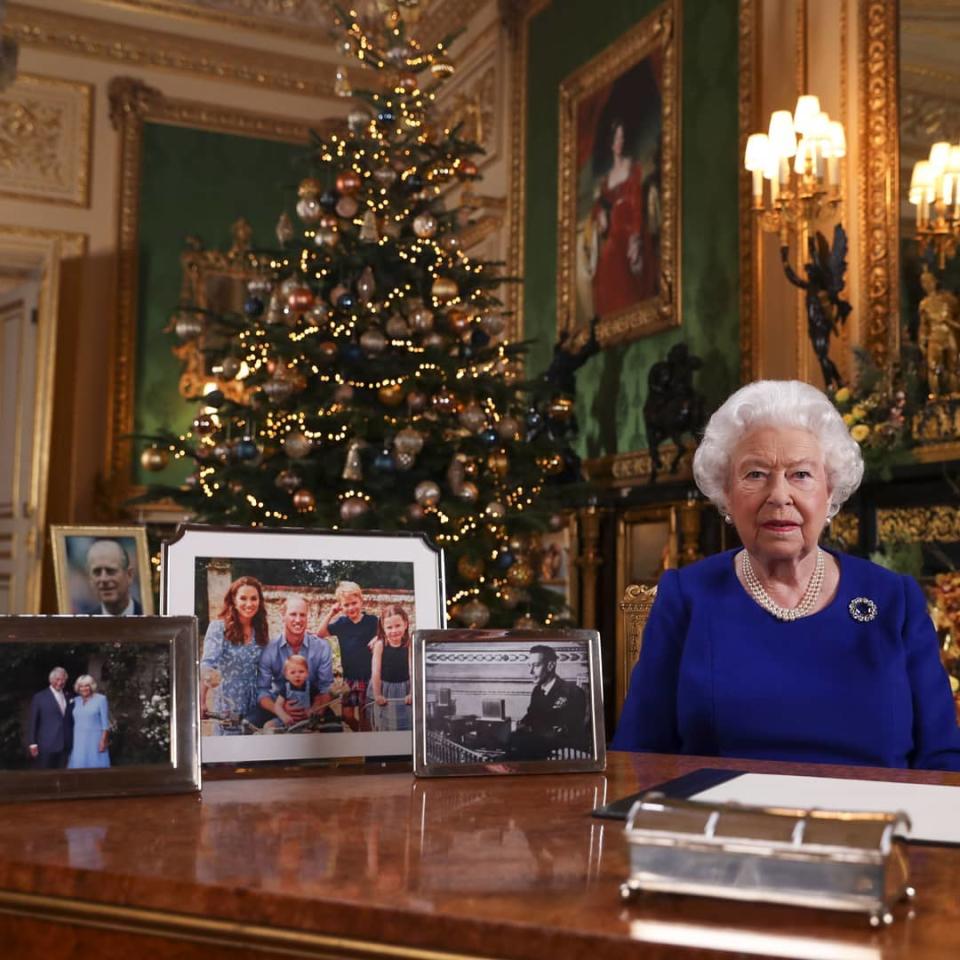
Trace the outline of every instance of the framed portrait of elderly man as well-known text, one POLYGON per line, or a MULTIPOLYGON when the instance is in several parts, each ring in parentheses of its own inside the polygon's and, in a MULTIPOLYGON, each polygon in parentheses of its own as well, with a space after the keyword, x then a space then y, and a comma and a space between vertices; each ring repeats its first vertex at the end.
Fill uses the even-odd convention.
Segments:
POLYGON ((197 699, 196 626, 193 617, 91 618, 64 616, 0 616, 0 717, 0 800, 17 800, 125 795, 196 791, 200 786, 197 699))
POLYGON ((136 526, 66 526, 54 525, 51 529, 58 609, 59 613, 79 615, 128 616, 153 615, 154 609, 148 549, 145 528, 136 526))
POLYGON ((599 634, 589 630, 419 630, 414 636, 413 680, 414 772, 417 776, 442 776, 478 774, 582 772, 605 769, 605 748, 599 634))
POLYGON ((161 604, 163 613, 197 616, 200 639, 201 754, 204 763, 240 763, 350 757, 410 756, 412 749, 411 639, 415 628, 444 625, 442 553, 422 534, 340 533, 298 529, 258 530, 186 524, 163 546, 161 604))
POLYGON ((588 331, 591 318, 598 316, 597 338, 604 347, 635 340, 679 323, 679 229, 680 207, 678 75, 679 20, 674 0, 668 0, 614 43, 563 81, 559 91, 558 318, 559 331, 574 335, 588 331))

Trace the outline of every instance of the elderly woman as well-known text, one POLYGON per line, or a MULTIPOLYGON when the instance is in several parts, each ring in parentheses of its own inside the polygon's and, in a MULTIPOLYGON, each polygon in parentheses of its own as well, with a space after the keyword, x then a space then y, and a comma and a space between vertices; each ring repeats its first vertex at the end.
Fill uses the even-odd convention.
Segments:
POLYGON ((822 549, 817 543, 825 526, 860 483, 863 467, 859 450, 830 401, 817 389, 799 382, 760 381, 736 391, 711 418, 693 464, 697 484, 736 529, 743 546, 662 576, 613 745, 615 749, 894 767, 960 770, 960 737, 948 680, 939 660, 937 640, 918 583, 866 561, 822 549))
POLYGON ((104 695, 97 692, 97 682, 91 675, 85 674, 78 677, 74 685, 76 696, 69 707, 73 714, 73 743, 67 765, 67 769, 102 768, 111 766, 108 748, 110 720, 107 700, 104 695))

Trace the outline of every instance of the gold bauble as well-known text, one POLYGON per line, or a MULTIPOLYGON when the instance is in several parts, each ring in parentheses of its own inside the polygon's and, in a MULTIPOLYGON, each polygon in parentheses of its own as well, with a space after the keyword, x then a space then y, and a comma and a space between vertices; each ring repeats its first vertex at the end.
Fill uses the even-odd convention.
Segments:
POLYGON ((446 318, 448 327, 456 334, 461 335, 469 329, 472 323, 472 317, 466 310, 455 308, 449 311, 446 318))
POLYGON ((416 90, 418 86, 418 81, 416 75, 412 73, 401 73, 398 78, 397 85, 403 92, 409 94, 416 90))
POLYGON ((157 447, 147 447, 141 454, 140 461, 144 469, 154 472, 162 470, 169 464, 169 454, 167 450, 157 447))
POLYGON ((516 587, 524 588, 528 587, 533 583, 535 574, 531 565, 524 560, 518 560, 509 567, 506 573, 506 578, 509 584, 516 587))
POLYGON ((443 387, 432 397, 432 404, 435 409, 441 412, 448 413, 454 411, 457 404, 457 398, 449 389, 443 387))
POLYGON ((524 592, 518 588, 511 586, 504 586, 500 592, 500 598, 507 607, 511 609, 515 608, 524 598, 524 592))
POLYGON ((313 445, 311 440, 305 434, 300 431, 292 431, 284 437, 282 443, 283 449, 287 456, 295 459, 301 459, 306 457, 310 454, 313 445))
POLYGON ((349 195, 355 193, 361 187, 361 180, 359 175, 353 170, 346 170, 337 175, 336 181, 336 187, 338 192, 342 195, 349 195))
POLYGON ((446 78, 452 75, 455 71, 455 66, 451 61, 442 56, 434 59, 430 66, 430 70, 433 75, 438 78, 446 78))
POLYGON ((440 302, 446 302, 455 298, 458 294, 459 290, 455 281, 447 277, 437 277, 432 284, 431 291, 433 297, 440 302))
POLYGON ((433 237, 437 231, 438 223, 435 216, 429 212, 422 212, 415 217, 413 221, 413 231, 418 238, 425 239, 433 237))
POLYGON ((296 510, 301 513, 312 513, 316 506, 316 499, 313 493, 306 488, 300 488, 293 496, 293 504, 296 510))
POLYGON ((460 423, 468 430, 474 433, 480 432, 486 425, 486 415, 482 407, 477 402, 472 402, 466 406, 459 416, 460 423))
POLYGON ((420 390, 411 390, 407 395, 406 399, 408 408, 411 413, 419 413, 426 407, 429 398, 426 393, 420 390))
POLYGON ((319 197, 323 189, 321 182, 317 178, 309 177, 301 181, 298 187, 298 197, 303 198, 315 198, 319 197))
POLYGON ((420 506, 425 507, 431 507, 436 505, 439 501, 441 495, 441 491, 439 487, 434 481, 428 480, 424 480, 417 484, 414 493, 415 499, 420 506))
POLYGON ((539 628, 538 622, 527 613, 519 618, 514 623, 514 628, 522 630, 534 630, 539 628))
POLYGON ((467 627, 481 629, 489 622, 490 616, 490 611, 486 604, 475 598, 468 601, 461 606, 459 612, 457 619, 467 627))
POLYGON ((470 481, 464 481, 456 492, 458 497, 468 503, 475 503, 479 496, 479 491, 477 485, 470 481))
POLYGON ((369 503, 365 498, 357 496, 351 496, 343 500, 340 505, 340 515, 342 520, 346 522, 351 522, 366 514, 369 510, 369 503))
POLYGON ((483 560, 478 557, 467 555, 463 555, 458 561, 457 566, 457 570, 461 577, 466 580, 472 582, 478 580, 483 574, 485 566, 483 560))
POLYGON ((493 501, 487 505, 484 512, 488 518, 496 520, 497 519, 502 519, 506 514, 506 508, 504 504, 498 501, 493 501))
POLYGON ((381 403, 389 407, 394 407, 399 405, 404 399, 404 389, 402 384, 387 384, 378 390, 377 396, 381 403))
POLYGON ((503 477, 508 473, 509 467, 509 458, 504 450, 498 450, 490 453, 487 458, 487 465, 490 470, 498 476, 503 477))

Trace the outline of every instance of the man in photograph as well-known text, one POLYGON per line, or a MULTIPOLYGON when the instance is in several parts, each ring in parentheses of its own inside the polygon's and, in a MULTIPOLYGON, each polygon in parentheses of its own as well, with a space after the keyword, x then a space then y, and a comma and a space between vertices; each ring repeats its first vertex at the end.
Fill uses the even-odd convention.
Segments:
POLYGON ((85 564, 91 588, 98 601, 96 605, 88 605, 76 612, 83 614, 118 616, 139 616, 143 614, 142 604, 131 593, 134 576, 128 552, 117 539, 97 539, 90 547, 87 553, 85 564))
POLYGON ((263 649, 259 666, 258 697, 261 719, 267 721, 276 716, 286 727, 304 720, 311 716, 321 715, 332 698, 330 692, 333 681, 332 655, 328 642, 307 630, 308 606, 306 599, 293 593, 285 599, 282 633, 263 649), (308 680, 312 698, 310 708, 305 708, 294 700, 286 699, 278 704, 278 696, 285 687, 285 663, 292 655, 305 658, 309 667, 308 680))
POLYGON ((508 745, 508 756, 513 759, 524 760, 544 759, 559 748, 584 749, 586 742, 586 697, 584 692, 575 682, 566 680, 557 675, 557 652, 545 643, 531 647, 530 675, 535 683, 527 710, 511 735, 508 745))
POLYGON ((34 767, 40 769, 55 769, 65 767, 72 746, 73 720, 71 707, 65 693, 68 676, 65 669, 59 666, 50 671, 48 687, 34 694, 31 702, 29 730, 29 751, 34 767))

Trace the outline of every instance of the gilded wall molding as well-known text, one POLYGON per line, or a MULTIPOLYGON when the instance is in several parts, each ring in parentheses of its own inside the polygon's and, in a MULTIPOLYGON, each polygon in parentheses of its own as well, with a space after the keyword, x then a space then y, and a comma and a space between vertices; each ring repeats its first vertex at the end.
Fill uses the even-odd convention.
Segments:
MULTIPOLYGON (((583 461, 583 468, 589 481, 615 487, 632 487, 649 483, 652 472, 652 463, 649 449, 634 452, 612 455, 583 461)), ((691 446, 686 450, 681 459, 676 474, 663 469, 657 474, 656 485, 666 485, 693 481, 692 460, 695 447, 691 446)), ((670 442, 660 448, 661 459, 666 463, 672 462, 678 448, 670 442)))
MULTIPOLYGON (((109 392, 111 417, 108 426, 105 471, 115 502, 132 495, 131 482, 132 453, 130 443, 122 439, 132 432, 134 424, 136 341, 138 314, 139 219, 142 157, 143 123, 148 121, 292 143, 309 143, 309 128, 304 124, 282 118, 192 101, 167 98, 159 91, 134 78, 119 77, 112 79, 108 90, 111 120, 118 132, 120 149, 117 232, 117 293, 109 392)), ((341 125, 337 117, 313 126, 327 136, 341 125)))
POLYGON ((289 93, 332 98, 336 64, 319 60, 268 53, 255 49, 196 39, 173 33, 140 29, 75 15, 38 9, 15 3, 9 5, 3 31, 22 46, 89 57, 125 65, 175 71, 289 93))
POLYGON ((864 343, 878 364, 883 368, 899 358, 899 237, 898 233, 899 149, 897 92, 897 49, 898 3, 887 0, 860 0, 860 95, 859 112, 861 145, 860 190, 863 289, 865 293, 863 313, 865 320, 864 343))
POLYGON ((88 206, 91 148, 92 86, 88 84, 20 73, 13 84, 0 94, 0 195, 15 199, 46 202, 74 206, 88 206))
MULTIPOLYGON (((750 382, 758 376, 757 358, 760 353, 758 339, 760 333, 758 325, 760 278, 760 233, 757 218, 753 210, 751 174, 740 168, 738 180, 740 265, 740 317, 739 338, 741 383, 750 382)), ((759 0, 740 0, 738 14, 738 51, 739 59, 738 82, 738 157, 744 155, 747 138, 758 126, 756 114, 758 97, 759 29, 759 0)))
POLYGON ((913 507, 877 509, 877 527, 879 542, 960 542, 960 507, 949 505, 936 505, 928 507, 913 507))

